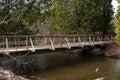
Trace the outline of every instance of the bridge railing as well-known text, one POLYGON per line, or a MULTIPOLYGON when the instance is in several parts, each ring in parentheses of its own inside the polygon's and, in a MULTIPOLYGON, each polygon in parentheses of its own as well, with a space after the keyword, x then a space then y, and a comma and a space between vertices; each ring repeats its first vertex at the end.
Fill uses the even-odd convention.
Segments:
POLYGON ((45 36, 29 35, 21 36, 17 35, 13 36, 0 36, 0 52, 4 52, 9 53, 11 51, 29 50, 33 51, 33 52, 37 49, 50 49, 55 50, 55 48, 68 48, 70 49, 71 47, 78 46, 83 47, 87 45, 93 46, 98 44, 111 43, 115 42, 115 38, 114 37, 115 35, 110 34, 108 35, 71 35, 55 36, 45 36))

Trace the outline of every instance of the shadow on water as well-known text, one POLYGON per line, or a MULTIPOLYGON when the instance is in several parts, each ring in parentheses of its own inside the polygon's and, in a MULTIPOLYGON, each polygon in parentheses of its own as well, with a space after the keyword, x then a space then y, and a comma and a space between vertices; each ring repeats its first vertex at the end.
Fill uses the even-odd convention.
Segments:
POLYGON ((69 65, 75 63, 76 63, 76 61, 80 59, 80 56, 76 54, 68 54, 59 52, 55 52, 55 53, 44 54, 30 55, 18 57, 13 58, 9 59, 0 59, 0 66, 2 67, 11 69, 11 70, 15 72, 13 73, 20 74, 33 74, 40 71, 41 72, 43 70, 47 69, 51 67, 55 67, 54 68, 59 66, 62 65, 69 65))

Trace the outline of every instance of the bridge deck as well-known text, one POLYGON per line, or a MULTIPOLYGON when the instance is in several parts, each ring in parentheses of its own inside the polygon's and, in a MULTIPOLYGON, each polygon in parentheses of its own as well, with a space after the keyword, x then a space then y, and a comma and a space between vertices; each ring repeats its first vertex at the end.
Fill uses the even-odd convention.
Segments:
POLYGON ((28 35, 30 36, 26 35, 28 36, 1 36, 0 39, 0 53, 4 54, 8 54, 12 52, 28 51, 36 52, 35 51, 35 50, 39 50, 48 49, 55 50, 57 48, 66 48, 71 49, 73 47, 81 47, 88 46, 101 45, 106 44, 113 43, 115 42, 114 35, 85 35, 79 36, 73 35, 69 36, 71 35, 67 36, 34 36, 28 35))

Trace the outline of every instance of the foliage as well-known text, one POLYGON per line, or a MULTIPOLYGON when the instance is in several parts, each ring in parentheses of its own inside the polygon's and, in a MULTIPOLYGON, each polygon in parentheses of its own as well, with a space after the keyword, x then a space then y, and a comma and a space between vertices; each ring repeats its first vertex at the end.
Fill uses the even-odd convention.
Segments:
POLYGON ((107 33, 111 28, 111 24, 110 23, 112 19, 112 15, 113 15, 111 3, 112 0, 2 0, 2 1, 0 0, 0 35, 11 34, 11 32, 15 34, 32 34, 41 33, 41 31, 43 31, 41 26, 46 26, 43 28, 48 28, 52 35, 53 34, 89 34, 97 32, 107 33))
MULTIPOLYGON (((116 16, 115 22, 116 30, 115 28, 116 36, 116 40, 119 45, 120 45, 120 7, 119 5, 118 10, 116 16)), ((120 3, 120 0, 117 1, 120 3)))
POLYGON ((46 16, 48 13, 47 7, 48 8, 50 4, 49 1, 51 0, 39 0, 41 1, 35 0, 3 0, 1 1, 0 2, 0 7, 1 5, 0 12, 0 28, 1 26, 0 31, 1 31, 0 35, 10 34, 11 32, 15 34, 20 34, 24 33, 25 34, 29 34, 36 33, 36 29, 35 31, 36 26, 38 27, 41 25, 35 25, 39 22, 40 23, 44 22, 47 16, 46 16))
POLYGON ((111 28, 111 26, 110 21, 111 23, 113 13, 112 8, 111 1, 113 0, 98 0, 100 1, 96 0, 55 0, 54 5, 55 7, 54 8, 51 22, 52 24, 50 28, 52 31, 53 29, 55 33, 56 32, 64 34, 85 34, 98 32, 107 33, 111 28))

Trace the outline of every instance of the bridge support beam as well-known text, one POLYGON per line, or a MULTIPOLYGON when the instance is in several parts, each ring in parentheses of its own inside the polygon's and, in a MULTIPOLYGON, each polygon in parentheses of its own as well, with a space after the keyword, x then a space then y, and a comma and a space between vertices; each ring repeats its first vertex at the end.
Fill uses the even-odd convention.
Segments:
POLYGON ((10 54, 9 53, 9 49, 8 42, 8 38, 5 39, 6 47, 6 55, 10 54))
POLYGON ((80 47, 84 47, 84 45, 82 43, 82 39, 81 41, 80 37, 78 37, 79 45, 80 47))
POLYGON ((50 42, 51 44, 52 50, 55 50, 55 48, 52 38, 50 36, 49 40, 50 38, 50 42))
POLYGON ((32 39, 30 37, 29 40, 30 38, 31 47, 32 47, 31 51, 34 52, 35 52, 35 50, 32 39))
POLYGON ((65 39, 68 49, 71 49, 71 46, 70 46, 68 38, 65 37, 65 39))
POLYGON ((102 42, 101 37, 97 37, 97 38, 99 42, 99 44, 101 44, 102 46, 102 42))
POLYGON ((111 43, 115 42, 115 39, 112 35, 111 38, 111 43))
POLYGON ((93 47, 94 45, 94 44, 90 36, 89 37, 90 45, 91 43, 93 47))

